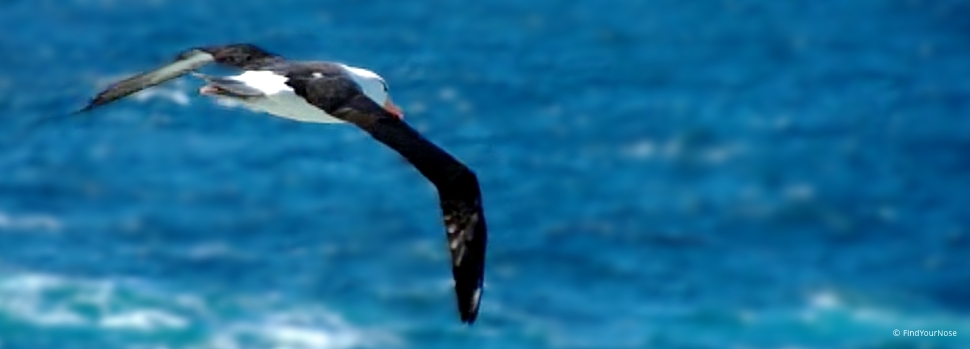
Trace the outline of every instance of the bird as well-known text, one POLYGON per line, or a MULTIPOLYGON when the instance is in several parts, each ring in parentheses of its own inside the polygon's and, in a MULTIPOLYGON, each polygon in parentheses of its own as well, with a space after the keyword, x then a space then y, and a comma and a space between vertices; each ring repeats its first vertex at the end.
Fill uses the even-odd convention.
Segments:
POLYGON ((95 95, 77 114, 88 112, 143 90, 187 74, 201 79, 206 83, 197 91, 201 95, 234 101, 250 110, 301 122, 352 124, 398 153, 436 188, 438 196, 450 258, 457 307, 461 322, 467 325, 473 324, 478 316, 484 282, 487 230, 480 187, 476 174, 453 156, 428 140, 404 121, 402 111, 390 99, 386 80, 370 70, 330 61, 291 61, 250 43, 233 43, 195 47, 181 51, 172 61, 155 69, 117 81, 95 95), (210 63, 242 72, 233 76, 215 76, 200 74, 196 70, 210 63))

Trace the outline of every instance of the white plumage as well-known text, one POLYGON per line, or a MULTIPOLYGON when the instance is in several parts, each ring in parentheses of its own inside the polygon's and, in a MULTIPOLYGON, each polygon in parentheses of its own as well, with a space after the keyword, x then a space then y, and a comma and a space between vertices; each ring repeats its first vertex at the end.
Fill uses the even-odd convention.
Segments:
MULTIPOLYGON (((324 123, 343 123, 345 122, 328 114, 319 108, 310 104, 303 98, 295 94, 292 88, 286 85, 287 78, 272 71, 264 70, 256 70, 252 71, 246 71, 239 75, 229 77, 227 78, 241 82, 247 86, 263 93, 264 97, 259 97, 233 100, 254 111, 262 112, 289 119, 303 122, 324 123)), ((380 105, 384 104, 388 97, 383 80, 376 74, 368 70, 344 65, 352 78, 361 88, 366 95, 380 105)))

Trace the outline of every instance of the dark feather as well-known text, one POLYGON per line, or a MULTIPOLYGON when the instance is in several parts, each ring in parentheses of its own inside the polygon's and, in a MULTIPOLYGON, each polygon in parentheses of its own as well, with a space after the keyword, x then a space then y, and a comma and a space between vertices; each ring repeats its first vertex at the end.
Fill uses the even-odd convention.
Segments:
POLYGON ((265 65, 277 64, 283 59, 251 44, 232 44, 191 49, 179 53, 172 62, 147 72, 135 75, 114 83, 99 93, 82 109, 75 113, 81 113, 112 102, 148 88, 158 85, 186 74, 208 63, 213 62, 223 66, 239 69, 249 69, 265 65))
POLYGON ((476 175, 463 164, 429 141, 401 120, 395 117, 360 92, 359 88, 350 85, 353 81, 337 76, 317 78, 294 77, 290 83, 298 95, 332 115, 354 124, 369 133, 372 137, 398 152, 437 188, 450 255, 458 307, 462 321, 470 324, 474 322, 478 314, 483 283, 487 232, 479 185, 476 175))

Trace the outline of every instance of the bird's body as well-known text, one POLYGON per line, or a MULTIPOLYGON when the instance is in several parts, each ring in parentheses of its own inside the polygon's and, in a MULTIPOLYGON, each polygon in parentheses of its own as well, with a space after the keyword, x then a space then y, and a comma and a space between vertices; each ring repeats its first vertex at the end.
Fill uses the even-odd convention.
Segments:
POLYGON ((116 83, 100 93, 81 111, 87 111, 193 71, 210 62, 241 70, 240 74, 228 77, 218 77, 199 74, 193 74, 207 82, 199 94, 234 100, 249 109, 297 121, 317 123, 351 123, 400 154, 437 188, 444 221, 459 311, 462 322, 473 323, 478 315, 483 284, 487 232, 477 177, 471 170, 404 123, 401 111, 389 99, 386 81, 369 70, 331 62, 290 62, 250 44, 234 44, 197 48, 181 52, 175 61, 152 71, 134 76, 116 83))
POLYGON ((208 81, 212 87, 235 87, 248 90, 233 94, 221 94, 213 90, 203 90, 202 94, 211 94, 218 98, 230 98, 251 110, 302 122, 323 123, 343 123, 346 122, 307 102, 306 99, 296 94, 292 88, 286 84, 288 79, 287 75, 302 70, 312 70, 309 76, 321 76, 326 72, 333 74, 345 74, 360 86, 364 94, 376 101, 387 101, 386 83, 379 76, 365 69, 354 67, 339 63, 327 62, 284 62, 261 67, 257 70, 247 70, 238 75, 222 78, 196 75, 208 81))
POLYGON ((237 82, 258 92, 260 95, 240 98, 234 97, 222 96, 215 94, 216 98, 225 98, 230 99, 255 112, 263 112, 280 117, 302 122, 321 123, 341 123, 345 122, 310 104, 306 100, 295 93, 292 88, 286 85, 286 77, 269 70, 246 71, 241 74, 226 78, 233 82, 237 82))

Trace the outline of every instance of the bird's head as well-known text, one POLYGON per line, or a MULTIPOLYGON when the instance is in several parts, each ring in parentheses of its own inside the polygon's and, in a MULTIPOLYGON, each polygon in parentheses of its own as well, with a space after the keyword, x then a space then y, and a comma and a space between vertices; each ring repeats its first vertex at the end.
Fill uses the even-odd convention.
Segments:
POLYGON ((346 66, 346 67, 354 81, 359 85, 365 95, 372 100, 383 107, 387 111, 397 117, 403 119, 403 111, 393 103, 389 95, 389 87, 385 80, 377 74, 367 69, 346 66))

